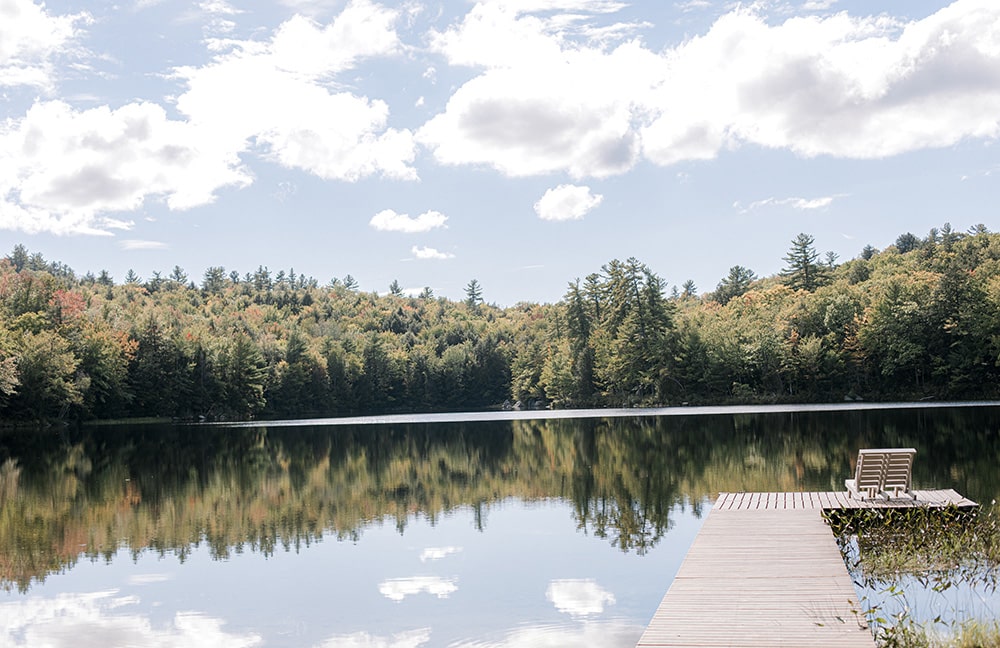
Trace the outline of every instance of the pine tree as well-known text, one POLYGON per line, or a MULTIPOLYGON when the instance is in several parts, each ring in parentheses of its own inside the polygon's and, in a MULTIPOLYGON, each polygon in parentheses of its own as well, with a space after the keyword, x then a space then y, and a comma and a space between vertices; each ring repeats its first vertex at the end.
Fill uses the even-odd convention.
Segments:
POLYGON ((825 278, 825 269, 818 264, 819 254, 813 246, 814 242, 814 237, 801 232, 792 242, 792 246, 788 254, 782 259, 789 264, 782 272, 789 286, 794 289, 799 290, 813 291, 823 283, 825 278))
POLYGON ((202 290, 208 293, 221 293, 225 285, 225 271, 223 267, 219 266, 208 267, 204 274, 202 290))
POLYGON ((718 285, 713 296, 714 300, 723 305, 727 304, 731 300, 747 292, 750 286, 757 278, 753 271, 740 265, 737 265, 730 268, 729 273, 726 278, 722 279, 718 285))
POLYGON ((483 301, 482 296, 482 287, 476 279, 472 279, 467 285, 465 289, 466 294, 466 298, 465 302, 471 309, 478 310, 479 306, 483 301))
POLYGON ((29 261, 29 255, 27 250, 23 244, 16 244, 11 253, 7 258, 12 264, 15 271, 19 272, 27 266, 29 261))
POLYGON ((908 232, 900 235, 895 242, 895 246, 900 254, 904 254, 920 247, 920 239, 912 233, 908 232))

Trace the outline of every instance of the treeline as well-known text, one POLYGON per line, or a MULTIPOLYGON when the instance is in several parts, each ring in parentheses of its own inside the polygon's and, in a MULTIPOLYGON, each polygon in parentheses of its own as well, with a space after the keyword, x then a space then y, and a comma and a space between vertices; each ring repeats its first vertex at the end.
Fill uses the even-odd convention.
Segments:
POLYGON ((71 269, 18 246, 0 264, 0 417, 5 420, 100 419, 129 417, 234 418, 299 417, 373 412, 472 409, 516 403, 562 407, 801 401, 997 398, 1000 394, 1000 237, 980 225, 963 234, 946 225, 922 238, 906 232, 882 252, 868 246, 856 258, 840 264, 832 253, 821 259, 810 236, 800 234, 791 244, 782 274, 759 279, 751 269, 735 265, 713 292, 699 296, 692 282, 669 292, 665 281, 637 259, 610 261, 597 272, 570 283, 563 299, 555 304, 519 304, 505 309, 483 302, 481 285, 471 280, 464 302, 434 297, 429 289, 417 297, 404 297, 395 281, 386 295, 359 291, 351 276, 322 286, 311 277, 262 268, 243 275, 212 266, 197 285, 177 266, 169 277, 138 278, 133 272, 118 286, 106 272, 78 277, 71 269))

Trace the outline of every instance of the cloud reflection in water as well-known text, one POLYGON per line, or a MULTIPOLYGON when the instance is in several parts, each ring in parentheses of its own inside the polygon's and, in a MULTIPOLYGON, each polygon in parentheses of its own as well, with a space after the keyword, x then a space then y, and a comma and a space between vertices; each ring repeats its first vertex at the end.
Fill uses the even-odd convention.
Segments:
POLYGON ((421 562, 433 561, 442 559, 450 555, 456 554, 462 551, 462 547, 448 546, 446 547, 431 547, 424 549, 420 556, 421 562))
POLYGON ((422 576, 408 578, 390 579, 382 582, 379 586, 379 592, 384 596, 395 601, 401 601, 406 597, 424 592, 435 595, 439 598, 446 598, 458 589, 455 579, 430 576, 422 576))
POLYGON ((317 648, 418 648, 429 641, 431 633, 429 627, 415 630, 398 633, 388 637, 374 636, 366 632, 360 632, 348 635, 340 635, 332 637, 317 646, 317 648))
POLYGON ((546 598, 555 605, 559 611, 578 616, 584 616, 603 613, 605 604, 612 605, 616 602, 613 594, 599 586, 593 579, 568 579, 566 580, 552 580, 546 592, 546 598))
POLYGON ((644 628, 619 620, 611 621, 584 621, 579 625, 537 625, 521 627, 510 631, 501 638, 494 640, 469 640, 451 644, 449 648, 578 648, 599 646, 603 648, 633 648, 640 637, 644 628))
POLYGON ((160 648, 247 648, 263 644, 261 637, 253 633, 243 634, 227 633, 222 628, 224 621, 195 612, 178 612, 169 625, 155 628, 149 619, 139 614, 124 614, 112 611, 140 602, 136 596, 119 597, 117 589, 83 594, 62 594, 53 598, 27 598, 0 604, 0 645, 14 647, 46 646, 52 648, 103 648, 109 646, 156 646, 160 648))

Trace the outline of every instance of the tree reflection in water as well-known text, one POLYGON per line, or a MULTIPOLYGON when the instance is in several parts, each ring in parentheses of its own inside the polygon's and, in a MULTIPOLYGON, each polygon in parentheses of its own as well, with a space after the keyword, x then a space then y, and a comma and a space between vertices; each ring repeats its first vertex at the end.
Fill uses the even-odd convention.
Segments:
POLYGON ((657 544, 671 528, 670 512, 674 506, 691 507, 700 517, 719 491, 840 490, 859 447, 916 446, 915 486, 954 488, 978 501, 990 501, 1000 493, 1000 450, 997 407, 916 410, 504 421, 469 423, 241 428, 140 425, 83 428, 61 432, 3 431, 0 435, 0 578, 5 588, 27 591, 32 583, 73 566, 81 557, 110 559, 123 545, 136 557, 145 550, 184 556, 204 542, 217 560, 247 550, 269 554, 280 548, 298 551, 324 536, 357 541, 367 525, 391 518, 401 534, 415 514, 433 521, 457 507, 471 507, 478 527, 486 526, 490 507, 509 498, 529 501, 556 498, 572 502, 578 530, 604 538, 623 551, 641 553, 657 544))

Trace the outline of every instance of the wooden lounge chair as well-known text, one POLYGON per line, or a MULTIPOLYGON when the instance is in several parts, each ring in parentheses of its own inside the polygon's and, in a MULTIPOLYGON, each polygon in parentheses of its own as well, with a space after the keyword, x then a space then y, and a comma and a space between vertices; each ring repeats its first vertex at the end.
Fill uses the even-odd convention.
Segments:
POLYGON ((916 498, 911 492, 911 473, 912 463, 916 450, 912 448, 893 448, 889 449, 860 449, 854 479, 844 480, 850 497, 862 499, 873 499, 881 495, 896 498, 903 497, 916 498))

